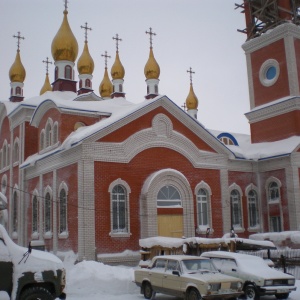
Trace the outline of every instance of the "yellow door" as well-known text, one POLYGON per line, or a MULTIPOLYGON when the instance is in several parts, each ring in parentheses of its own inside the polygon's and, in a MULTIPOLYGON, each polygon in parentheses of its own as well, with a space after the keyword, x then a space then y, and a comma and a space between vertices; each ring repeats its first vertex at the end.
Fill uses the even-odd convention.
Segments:
POLYGON ((181 238, 183 235, 183 216, 181 215, 158 215, 158 234, 159 236, 170 237, 177 237, 181 238))

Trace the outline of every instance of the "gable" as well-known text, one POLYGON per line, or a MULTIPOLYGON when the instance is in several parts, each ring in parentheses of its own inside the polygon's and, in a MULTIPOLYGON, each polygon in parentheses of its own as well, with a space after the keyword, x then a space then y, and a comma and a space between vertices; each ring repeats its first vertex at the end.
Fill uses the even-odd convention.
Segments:
MULTIPOLYGON (((163 107, 160 106, 149 112, 141 116, 120 128, 119 128, 98 140, 98 142, 113 143, 121 143, 123 142, 133 135, 145 130, 153 129, 158 135, 163 135, 167 136, 172 134, 172 132, 183 136, 187 138, 191 142, 200 150, 211 152, 217 152, 214 149, 192 131, 186 125, 181 122, 168 111, 163 107), (170 130, 170 126, 172 127, 170 130)), ((200 131, 200 125, 199 128, 200 131)))

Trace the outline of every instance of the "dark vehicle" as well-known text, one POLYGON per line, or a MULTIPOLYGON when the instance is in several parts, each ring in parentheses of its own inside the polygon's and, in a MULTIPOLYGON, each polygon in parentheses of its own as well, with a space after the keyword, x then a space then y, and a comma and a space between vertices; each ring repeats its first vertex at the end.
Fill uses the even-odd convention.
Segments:
POLYGON ((36 300, 41 299, 43 300, 66 299, 66 295, 64 291, 66 280, 62 261, 54 255, 42 251, 29 248, 28 249, 17 245, 10 239, 4 227, 0 224, 0 291, 5 291, 9 295, 11 300, 36 300))

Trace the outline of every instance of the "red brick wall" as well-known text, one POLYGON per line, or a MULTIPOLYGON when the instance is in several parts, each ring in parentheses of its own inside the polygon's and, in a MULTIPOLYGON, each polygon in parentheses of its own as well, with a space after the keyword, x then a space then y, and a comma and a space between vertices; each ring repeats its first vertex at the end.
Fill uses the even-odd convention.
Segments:
POLYGON ((38 130, 36 127, 30 126, 29 122, 25 122, 25 134, 26 140, 25 138, 24 153, 24 158, 25 160, 30 156, 38 152, 39 148, 38 145, 39 135, 38 130))
POLYGON ((255 102, 255 106, 259 106, 268 103, 272 101, 289 95, 290 94, 289 89, 287 68, 286 61, 286 56, 284 44, 284 40, 282 39, 251 53, 251 58, 253 77, 254 94, 255 102), (266 87, 261 84, 259 77, 259 71, 263 63, 269 59, 274 59, 278 61, 280 66, 280 75, 276 83, 270 87, 266 87))
MULTIPOLYGON (((167 168, 175 169, 182 173, 186 177, 190 184, 194 197, 194 190, 197 184, 203 180, 210 186, 213 192, 212 199, 212 208, 214 212, 213 219, 214 236, 218 237, 223 235, 223 227, 221 197, 220 180, 220 174, 219 170, 195 169, 185 157, 178 153, 172 150, 164 148, 153 148, 144 151, 135 156, 129 164, 115 163, 95 162, 95 220, 96 244, 97 252, 107 253, 114 252, 119 252, 128 249, 138 250, 139 246, 138 242, 140 237, 140 209, 139 205, 141 190, 145 181, 149 175, 159 170, 167 168), (132 234, 130 238, 111 238, 109 234, 111 230, 110 225, 110 195, 108 191, 110 183, 119 178, 120 178, 128 183, 131 189, 130 200, 130 225, 132 234)), ((194 198, 194 209, 196 214, 196 203, 194 198)), ((197 223, 195 213, 195 227, 197 223)))
POLYGON ((251 132, 251 139, 252 143, 267 142, 276 141, 290 137, 296 135, 300 136, 300 111, 294 111, 287 113, 261 121, 254 123, 250 124, 251 132))
POLYGON ((122 142, 135 133, 144 129, 152 127, 152 120, 157 114, 162 113, 168 116, 171 120, 173 125, 173 129, 186 137, 192 141, 199 149, 212 152, 216 152, 202 140, 197 137, 191 130, 177 119, 172 116, 165 108, 159 107, 152 111, 135 120, 129 124, 123 127, 104 137, 99 141, 104 142, 122 142))

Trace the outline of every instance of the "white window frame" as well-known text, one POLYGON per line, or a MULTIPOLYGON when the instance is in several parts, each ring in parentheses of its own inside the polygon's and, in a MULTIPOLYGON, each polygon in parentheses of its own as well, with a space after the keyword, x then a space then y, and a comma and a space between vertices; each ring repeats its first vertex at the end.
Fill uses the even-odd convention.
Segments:
POLYGON ((53 223, 52 219, 53 215, 53 194, 52 190, 50 186, 47 186, 44 191, 44 196, 43 215, 44 219, 43 217, 44 226, 43 227, 44 239, 51 239, 53 236, 53 229, 52 231, 53 223), (50 218, 49 220, 50 222, 48 231, 46 231, 46 208, 47 210, 46 203, 46 197, 49 192, 50 198, 50 218))
POLYGON ((39 237, 39 232, 40 220, 39 221, 40 214, 39 216, 40 210, 40 204, 39 195, 37 190, 36 189, 33 193, 32 198, 32 229, 31 238, 34 239, 38 239, 39 237), (37 219, 36 220, 36 230, 33 229, 34 221, 34 201, 35 197, 37 201, 36 215, 37 219))
POLYGON ((231 225, 233 225, 234 230, 236 233, 245 231, 244 225, 243 214, 243 205, 242 201, 243 195, 242 188, 241 190, 240 186, 235 183, 234 183, 229 187, 230 211, 230 215, 231 225), (240 198, 239 199, 239 211, 240 221, 238 225, 232 224, 232 203, 231 194, 233 190, 237 190, 239 194, 240 198))
POLYGON ((108 191, 110 194, 110 198, 111 224, 111 230, 109 234, 112 237, 129 237, 131 236, 130 229, 130 195, 131 191, 130 187, 127 182, 123 180, 119 177, 118 179, 112 182, 109 187, 108 191), (126 231, 122 230, 123 231, 117 231, 113 229, 113 190, 115 186, 117 186, 118 185, 122 186, 125 190, 126 192, 125 197, 126 197, 125 201, 126 201, 125 205, 126 209, 125 221, 127 225, 126 231))
POLYGON ((247 197, 247 207, 248 225, 248 231, 257 232, 260 228, 260 217, 259 200, 259 196, 258 189, 255 185, 251 184, 246 188, 245 193, 247 197), (255 207, 256 205, 256 217, 257 223, 255 226, 251 226, 250 221, 250 204, 249 193, 253 190, 256 194, 255 207))
POLYGON ((66 183, 64 182, 62 182, 59 187, 58 192, 58 217, 59 221, 58 232, 58 237, 61 239, 65 239, 69 237, 68 224, 68 187, 66 183), (61 214, 61 200, 60 195, 62 190, 64 190, 66 194, 65 197, 66 197, 65 210, 65 217, 64 215, 65 223, 66 227, 64 231, 61 231, 61 219, 62 221, 61 214))

